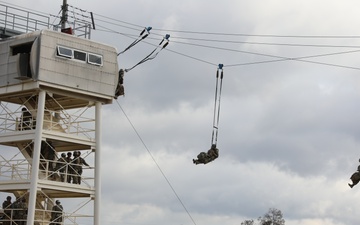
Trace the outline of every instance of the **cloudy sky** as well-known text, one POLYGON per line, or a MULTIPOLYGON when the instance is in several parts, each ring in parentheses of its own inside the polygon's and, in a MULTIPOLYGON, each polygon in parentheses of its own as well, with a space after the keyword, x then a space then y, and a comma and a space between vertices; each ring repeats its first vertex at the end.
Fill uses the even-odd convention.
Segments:
MULTIPOLYGON (((125 95, 112 104, 103 107, 102 224, 147 225, 238 225, 246 219, 255 219, 267 212, 270 207, 282 210, 287 225, 341 225, 358 224, 360 205, 356 200, 360 197, 359 187, 349 188, 347 184, 350 176, 358 166, 360 142, 360 32, 356 30, 360 25, 360 2, 355 0, 221 0, 110 0, 106 1, 68 0, 68 4, 94 13, 97 30, 92 31, 92 39, 115 46, 119 52, 131 44, 145 27, 152 26, 149 37, 118 57, 119 67, 124 69, 132 67, 152 51, 165 34, 170 34, 170 44, 156 58, 138 66, 125 74, 125 95), (192 160, 199 152, 208 150, 211 142, 216 70, 219 63, 225 64, 218 139, 219 159, 206 165, 193 165, 192 160)), ((0 3, 10 3, 47 14, 58 15, 62 0, 4 0, 0 3)), ((52 15, 50 21, 58 22, 52 15)))

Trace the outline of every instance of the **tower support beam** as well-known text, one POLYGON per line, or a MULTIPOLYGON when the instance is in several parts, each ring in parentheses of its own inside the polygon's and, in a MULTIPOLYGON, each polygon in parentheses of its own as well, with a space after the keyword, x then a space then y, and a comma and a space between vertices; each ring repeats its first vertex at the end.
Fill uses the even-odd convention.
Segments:
POLYGON ((101 225, 100 220, 101 190, 101 170, 100 166, 101 158, 101 112, 102 105, 101 102, 97 102, 95 106, 95 133, 96 147, 95 152, 96 150, 95 159, 95 190, 94 211, 94 225, 101 225))
POLYGON ((43 125, 44 113, 46 93, 45 91, 40 91, 38 100, 37 113, 37 124, 35 132, 35 137, 33 151, 33 156, 31 174, 30 190, 29 199, 28 211, 27 224, 34 224, 35 215, 36 201, 38 185, 39 174, 40 154, 41 145, 42 139, 42 129, 43 125))

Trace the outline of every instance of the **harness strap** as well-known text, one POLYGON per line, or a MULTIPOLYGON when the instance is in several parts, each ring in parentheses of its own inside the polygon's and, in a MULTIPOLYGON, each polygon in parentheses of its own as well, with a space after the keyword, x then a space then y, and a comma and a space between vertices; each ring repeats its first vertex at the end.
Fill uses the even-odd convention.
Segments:
POLYGON ((213 123, 213 127, 211 144, 217 144, 218 131, 218 127, 220 115, 220 107, 221 99, 222 87, 223 75, 224 77, 223 70, 223 64, 219 64, 218 67, 216 74, 216 80, 215 99, 214 110, 213 123), (220 83, 219 80, 219 71, 220 73, 220 83))
POLYGON ((140 33, 139 37, 126 48, 121 52, 116 55, 118 56, 123 53, 130 49, 130 48, 134 46, 138 43, 143 40, 150 34, 150 29, 151 31, 152 27, 146 27, 148 28, 144 28, 144 30, 140 33), (146 33, 144 36, 143 34, 146 32, 146 33))
POLYGON ((130 71, 131 70, 137 66, 149 60, 151 60, 155 58, 169 43, 169 38, 170 36, 171 35, 167 34, 165 36, 154 50, 149 54, 145 57, 139 62, 132 67, 124 70, 126 72, 130 71), (158 51, 155 54, 155 52, 157 49, 158 51), (165 40, 165 44, 164 42, 165 40))

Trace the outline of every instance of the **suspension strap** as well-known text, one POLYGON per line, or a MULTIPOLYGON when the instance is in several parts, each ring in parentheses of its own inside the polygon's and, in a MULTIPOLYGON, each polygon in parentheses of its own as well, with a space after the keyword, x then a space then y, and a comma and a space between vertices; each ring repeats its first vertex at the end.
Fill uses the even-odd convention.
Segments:
POLYGON ((164 38, 161 41, 157 47, 149 54, 143 59, 135 65, 133 67, 123 70, 126 72, 130 71, 131 70, 137 66, 149 60, 151 60, 155 58, 162 50, 166 48, 166 47, 169 43, 169 39, 170 35, 168 34, 166 34, 164 38))
POLYGON ((139 37, 126 48, 121 52, 116 55, 118 56, 123 53, 130 49, 130 48, 134 46, 138 43, 143 40, 150 34, 150 29, 151 31, 152 27, 146 27, 148 28, 144 28, 144 30, 140 33, 139 37), (145 36, 144 34, 145 32, 145 36))
POLYGON ((218 67, 216 74, 216 81, 215 98, 214 111, 213 124, 212 137, 211 144, 217 144, 218 130, 219 118, 220 112, 221 94, 222 90, 223 72, 223 64, 219 64, 218 67), (220 83, 219 80, 219 71, 220 73, 220 83))

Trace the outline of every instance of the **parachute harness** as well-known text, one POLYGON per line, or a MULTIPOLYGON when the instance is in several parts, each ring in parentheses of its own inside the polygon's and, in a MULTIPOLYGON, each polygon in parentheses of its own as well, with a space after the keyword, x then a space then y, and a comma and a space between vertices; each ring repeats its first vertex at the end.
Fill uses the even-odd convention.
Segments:
POLYGON ((131 68, 125 69, 125 72, 127 72, 131 70, 137 66, 149 60, 151 60, 155 58, 160 52, 161 51, 169 44, 169 41, 170 35, 168 34, 167 33, 155 49, 143 59, 131 68))
POLYGON ((223 72, 223 64, 219 64, 218 67, 216 74, 216 81, 215 98, 214 111, 213 124, 212 137, 211 144, 216 146, 217 142, 218 132, 218 128, 220 111, 221 95, 222 90, 223 72), (219 80, 219 71, 220 73, 220 83, 219 80))
POLYGON ((144 30, 140 33, 139 37, 126 48, 121 52, 116 55, 118 56, 123 53, 125 52, 137 44, 141 41, 145 39, 150 33, 150 30, 153 28, 151 27, 146 27, 148 28, 144 28, 144 30), (144 34, 145 32, 145 36, 144 34))

